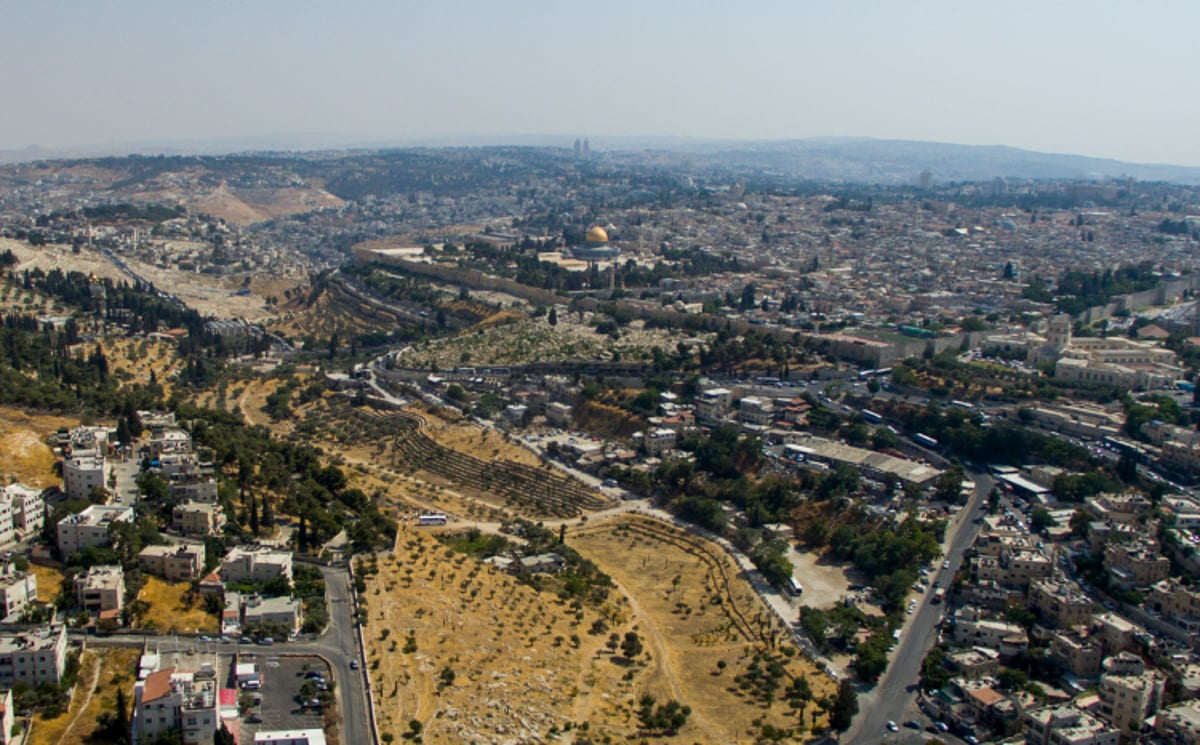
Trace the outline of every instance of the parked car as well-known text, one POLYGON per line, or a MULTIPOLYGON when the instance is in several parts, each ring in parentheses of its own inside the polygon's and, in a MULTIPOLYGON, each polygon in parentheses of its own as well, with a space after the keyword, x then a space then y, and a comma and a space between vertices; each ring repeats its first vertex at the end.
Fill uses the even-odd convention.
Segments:
POLYGON ((890 720, 886 724, 887 729, 892 732, 897 732, 899 728, 897 724, 894 721, 890 720))
POLYGON ((271 646, 275 644, 274 638, 270 637, 264 637, 258 641, 258 644, 264 646, 271 646))

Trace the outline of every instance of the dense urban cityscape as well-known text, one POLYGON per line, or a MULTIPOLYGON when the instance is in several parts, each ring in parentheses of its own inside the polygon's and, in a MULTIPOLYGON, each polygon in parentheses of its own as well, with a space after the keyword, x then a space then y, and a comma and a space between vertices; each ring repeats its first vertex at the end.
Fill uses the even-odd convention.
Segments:
POLYGON ((1200 742, 1198 412, 1200 189, 1127 178, 1001 178, 945 182, 931 169, 916 169, 906 183, 820 181, 721 160, 599 150, 582 137, 570 147, 516 147, 36 161, 0 167, 0 300, 5 310, 0 462, 9 483, 0 493, 2 740, 38 743, 610 742, 614 741, 1106 744, 1200 742))

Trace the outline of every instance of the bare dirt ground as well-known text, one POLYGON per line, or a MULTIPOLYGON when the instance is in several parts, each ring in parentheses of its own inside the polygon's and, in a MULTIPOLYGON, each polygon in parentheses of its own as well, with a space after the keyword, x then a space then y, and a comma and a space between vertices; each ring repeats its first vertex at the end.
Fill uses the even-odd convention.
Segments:
POLYGON ((827 608, 841 601, 849 592, 848 588, 853 581, 848 573, 848 565, 827 558, 813 552, 793 550, 788 554, 793 566, 793 576, 799 580, 803 588, 799 601, 800 605, 817 608, 827 608))

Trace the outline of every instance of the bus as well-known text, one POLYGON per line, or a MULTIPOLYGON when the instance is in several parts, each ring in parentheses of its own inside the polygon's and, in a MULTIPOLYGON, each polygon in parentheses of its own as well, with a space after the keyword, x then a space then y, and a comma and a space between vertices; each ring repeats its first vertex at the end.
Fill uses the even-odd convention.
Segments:
POLYGON ((972 403, 960 400, 952 400, 949 405, 952 407, 963 408, 961 409, 972 410, 976 407, 972 403))
POLYGON ((864 419, 868 422, 877 424, 882 422, 882 415, 867 409, 862 409, 861 413, 864 419))
POLYGON ((939 445, 937 440, 923 433, 919 433, 913 436, 913 440, 918 444, 930 449, 937 449, 939 445))
POLYGON ((418 516, 418 525, 422 526, 441 525, 447 525, 447 516, 443 514, 437 514, 431 513, 429 514, 422 514, 418 516))
POLYGON ((788 593, 794 596, 798 596, 802 594, 803 588, 800 582, 794 577, 790 577, 786 589, 788 593))

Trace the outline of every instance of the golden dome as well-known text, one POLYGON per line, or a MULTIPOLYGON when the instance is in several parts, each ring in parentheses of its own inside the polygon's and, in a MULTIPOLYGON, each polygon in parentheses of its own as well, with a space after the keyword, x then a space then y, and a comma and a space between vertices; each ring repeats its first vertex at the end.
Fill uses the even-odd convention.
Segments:
POLYGON ((609 239, 605 230, 597 225, 587 231, 585 239, 589 243, 607 243, 609 239))

